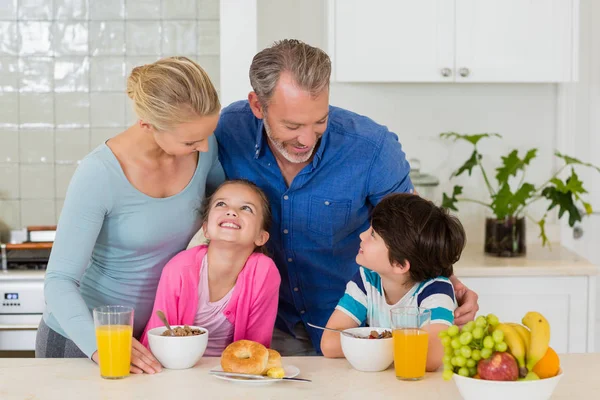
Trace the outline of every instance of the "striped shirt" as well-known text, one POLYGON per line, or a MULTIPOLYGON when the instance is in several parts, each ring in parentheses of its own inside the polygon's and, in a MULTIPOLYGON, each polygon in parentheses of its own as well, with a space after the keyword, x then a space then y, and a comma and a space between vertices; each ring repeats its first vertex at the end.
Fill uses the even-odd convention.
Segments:
POLYGON ((454 311, 457 307, 453 286, 448 278, 440 277, 415 284, 396 304, 390 305, 386 302, 384 289, 379 274, 360 266, 359 270, 347 285, 345 294, 340 300, 336 308, 349 316, 360 326, 364 324, 378 327, 391 328, 390 310, 397 307, 416 306, 431 309, 431 324, 437 324, 452 325, 454 320, 454 311))

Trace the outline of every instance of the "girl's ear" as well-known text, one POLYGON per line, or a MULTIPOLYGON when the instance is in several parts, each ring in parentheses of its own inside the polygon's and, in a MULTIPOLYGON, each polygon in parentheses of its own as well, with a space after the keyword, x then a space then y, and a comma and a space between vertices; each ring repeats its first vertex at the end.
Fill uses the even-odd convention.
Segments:
POLYGON ((205 237, 206 239, 210 239, 207 229, 207 224, 205 221, 202 225, 202 229, 205 237))
POLYGON ((254 243, 255 243, 256 247, 259 247, 264 245, 268 240, 270 236, 270 235, 267 231, 263 230, 261 230, 257 238, 254 243))
POLYGON ((404 274, 409 272, 410 268, 410 263, 407 259, 403 264, 394 261, 392 264, 393 268, 393 273, 398 274, 404 274))

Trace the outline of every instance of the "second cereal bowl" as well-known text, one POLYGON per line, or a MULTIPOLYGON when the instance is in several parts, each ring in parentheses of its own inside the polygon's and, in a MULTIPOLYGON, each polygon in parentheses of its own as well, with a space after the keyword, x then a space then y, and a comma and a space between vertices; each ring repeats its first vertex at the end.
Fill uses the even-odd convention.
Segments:
MULTIPOLYGON (((161 336, 167 328, 163 326, 152 329, 148 331, 148 338, 150 350, 163 367, 170 369, 185 369, 193 367, 200 359, 203 355, 207 346, 209 333, 207 329, 195 326, 188 326, 193 329, 198 329, 205 333, 193 336, 161 336)), ((172 329, 184 326, 178 325, 173 325, 172 329)))

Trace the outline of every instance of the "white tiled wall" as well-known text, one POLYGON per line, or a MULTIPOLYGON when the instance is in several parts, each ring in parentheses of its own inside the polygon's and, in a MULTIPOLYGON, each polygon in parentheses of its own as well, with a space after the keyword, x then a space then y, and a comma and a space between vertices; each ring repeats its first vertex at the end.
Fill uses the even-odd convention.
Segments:
POLYGON ((218 90, 219 77, 219 0, 0 0, 0 218, 13 228, 35 225, 56 223, 63 203, 68 184, 78 162, 91 150, 132 123, 135 117, 125 92, 126 78, 133 67, 152 62, 164 56, 185 55, 195 60, 206 69, 218 90))

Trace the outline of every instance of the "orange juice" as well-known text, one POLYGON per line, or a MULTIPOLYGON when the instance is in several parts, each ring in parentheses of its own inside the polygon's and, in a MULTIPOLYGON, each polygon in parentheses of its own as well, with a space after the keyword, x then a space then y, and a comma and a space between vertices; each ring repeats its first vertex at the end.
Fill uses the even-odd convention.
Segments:
POLYGON ((129 375, 131 354, 132 332, 132 326, 128 325, 103 325, 96 328, 96 334, 98 349, 101 376, 107 378, 121 378, 129 375))
POLYGON ((429 333, 421 329, 413 328, 406 329, 397 329, 393 330, 394 351, 394 358, 396 377, 403 379, 420 379, 424 377, 426 369, 427 354, 429 333))

